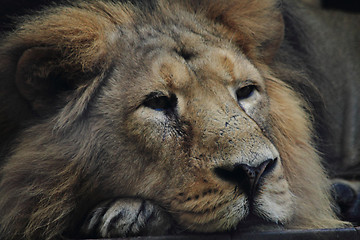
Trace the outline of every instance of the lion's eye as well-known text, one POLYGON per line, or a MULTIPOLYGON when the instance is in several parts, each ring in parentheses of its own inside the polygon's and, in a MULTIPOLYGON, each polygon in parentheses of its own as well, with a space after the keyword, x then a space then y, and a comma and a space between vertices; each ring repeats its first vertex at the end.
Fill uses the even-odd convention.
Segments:
POLYGON ((247 86, 240 88, 236 91, 237 100, 240 101, 251 97, 257 89, 256 85, 247 85, 247 86))
POLYGON ((148 95, 143 103, 144 106, 155 110, 158 111, 167 111, 175 109, 175 108, 177 104, 177 97, 173 93, 170 97, 166 96, 160 92, 153 92, 148 95))

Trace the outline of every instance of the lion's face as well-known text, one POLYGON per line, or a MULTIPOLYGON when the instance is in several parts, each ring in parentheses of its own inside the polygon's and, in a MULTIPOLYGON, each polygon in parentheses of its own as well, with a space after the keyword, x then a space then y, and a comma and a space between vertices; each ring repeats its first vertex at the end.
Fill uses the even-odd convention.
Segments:
POLYGON ((106 171, 116 172, 112 176, 111 192, 116 196, 135 196, 155 201, 168 210, 182 226, 199 231, 216 231, 232 228, 251 213, 265 220, 280 223, 285 222, 292 216, 291 207, 293 202, 283 170, 281 159, 277 150, 268 138, 271 130, 269 123, 269 101, 265 82, 261 74, 251 62, 229 42, 207 34, 199 33, 197 28, 190 30, 174 29, 160 32, 146 26, 139 29, 140 33, 126 32, 126 36, 121 36, 120 46, 129 45, 132 49, 121 49, 114 69, 96 102, 96 109, 102 110, 93 116, 102 115, 105 126, 113 126, 107 134, 111 135, 111 145, 105 144, 105 148, 110 152, 111 163, 106 171), (142 37, 151 35, 151 40, 142 37), (128 62, 126 58, 135 59, 128 62))

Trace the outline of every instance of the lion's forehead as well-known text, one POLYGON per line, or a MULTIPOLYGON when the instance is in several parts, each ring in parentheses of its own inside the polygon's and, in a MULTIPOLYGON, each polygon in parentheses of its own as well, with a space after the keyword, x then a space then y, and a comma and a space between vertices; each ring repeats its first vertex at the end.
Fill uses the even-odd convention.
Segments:
POLYGON ((125 49, 120 49, 122 55, 126 54, 132 56, 136 56, 136 63, 148 68, 153 75, 154 82, 164 85, 172 89, 180 89, 185 88, 192 84, 194 80, 202 81, 211 80, 219 81, 223 84, 228 85, 235 85, 237 81, 243 81, 250 79, 259 81, 259 84, 263 84, 259 72, 240 50, 228 40, 217 37, 214 32, 206 31, 199 32, 195 27, 169 23, 169 24, 156 28, 152 25, 146 25, 121 29, 118 38, 122 41, 126 41, 129 48, 125 49))

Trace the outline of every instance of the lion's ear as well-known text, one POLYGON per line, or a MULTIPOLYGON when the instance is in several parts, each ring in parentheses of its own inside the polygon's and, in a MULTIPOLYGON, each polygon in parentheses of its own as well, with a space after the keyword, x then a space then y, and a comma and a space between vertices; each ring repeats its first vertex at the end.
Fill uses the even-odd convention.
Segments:
POLYGON ((25 50, 18 61, 16 69, 15 82, 17 87, 20 94, 26 101, 30 103, 31 107, 37 112, 41 111, 42 108, 44 108, 44 103, 50 101, 49 95, 50 97, 54 90, 51 77, 51 72, 54 72, 54 67, 50 65, 54 58, 54 52, 47 48, 43 47, 36 47, 26 50, 25 50))
POLYGON ((100 1, 76 1, 73 3, 69 2, 54 8, 49 8, 35 16, 24 17, 17 30, 7 36, 1 44, 0 53, 3 57, 0 61, 0 75, 12 88, 16 87, 22 98, 18 101, 26 100, 35 112, 49 112, 43 107, 51 108, 56 101, 66 101, 64 97, 58 98, 59 94, 67 94, 71 90, 80 89, 76 86, 84 86, 85 83, 89 84, 97 76, 108 69, 112 61, 113 52, 111 50, 116 39, 112 36, 118 26, 128 21, 132 21, 132 10, 127 8, 100 1))
POLYGON ((206 16, 219 24, 218 29, 228 38, 240 47, 248 57, 262 60, 268 63, 271 62, 283 39, 284 35, 284 24, 282 14, 280 8, 280 0, 245 0, 201 1, 200 11, 205 11, 206 16))
POLYGON ((65 69, 60 63, 61 56, 59 52, 52 48, 48 47, 32 47, 32 48, 25 50, 17 62, 15 78, 15 83, 20 94, 30 105, 33 111, 40 113, 48 111, 49 109, 55 101, 58 93, 74 89, 76 82, 70 81, 71 73, 71 69, 65 69))

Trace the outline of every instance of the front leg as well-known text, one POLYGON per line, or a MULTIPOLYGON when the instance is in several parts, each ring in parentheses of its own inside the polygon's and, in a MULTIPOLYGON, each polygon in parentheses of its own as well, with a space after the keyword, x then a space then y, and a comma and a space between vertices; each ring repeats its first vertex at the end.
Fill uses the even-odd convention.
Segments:
POLYGON ((162 235, 168 234, 172 225, 172 221, 168 213, 167 213, 160 207, 151 203, 150 201, 138 199, 117 199, 103 202, 96 207, 87 217, 81 228, 81 235, 85 237, 100 238, 128 237, 135 236, 162 235))

